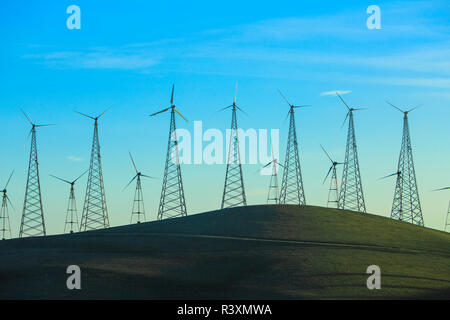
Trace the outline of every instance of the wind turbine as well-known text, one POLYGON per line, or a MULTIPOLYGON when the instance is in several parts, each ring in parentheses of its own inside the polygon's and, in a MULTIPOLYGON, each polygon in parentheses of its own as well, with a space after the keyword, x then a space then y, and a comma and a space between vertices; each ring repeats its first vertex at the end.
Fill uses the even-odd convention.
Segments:
POLYGON ((176 113, 187 122, 187 120, 176 108, 174 104, 174 86, 173 84, 170 102, 170 107, 164 109, 150 115, 152 117, 170 110, 171 112, 169 134, 169 138, 166 157, 165 168, 162 189, 158 213, 158 221, 167 218, 182 217, 187 215, 187 211, 186 206, 180 165, 179 161, 178 144, 176 133, 175 113, 176 113))
POLYGON ((349 119, 345 158, 339 198, 339 204, 341 209, 347 209, 357 211, 362 213, 366 213, 366 209, 360 173, 359 162, 358 157, 356 140, 354 127, 353 112, 356 111, 365 109, 363 108, 350 108, 340 95, 335 93, 346 107, 348 111, 345 118, 342 126, 344 125, 347 119, 349 119))
POLYGON ((93 117, 77 111, 75 112, 94 121, 94 130, 91 151, 91 155, 87 186, 86 189, 85 199, 80 226, 80 231, 84 231, 100 229, 109 227, 109 222, 105 191, 103 179, 100 146, 98 130, 98 121, 109 109, 109 108, 97 117, 93 117))
POLYGON ((7 188, 14 172, 13 170, 5 186, 2 191, 3 195, 2 200, 2 205, 0 211, 0 220, 1 228, 0 230, 2 234, 2 240, 6 239, 8 232, 9 234, 9 238, 12 238, 11 234, 10 221, 8 209, 8 203, 14 208, 7 194, 7 188))
POLYGON ((289 106, 289 110, 287 115, 290 119, 288 138, 284 167, 283 168, 283 175, 280 196, 280 204, 286 204, 291 203, 301 205, 305 205, 306 203, 303 183, 301 171, 296 130, 294 113, 294 109, 308 107, 307 105, 297 106, 291 104, 283 94, 278 90, 279 93, 289 106))
POLYGON ((83 175, 87 173, 88 169, 86 171, 73 181, 69 181, 50 174, 52 177, 57 179, 70 185, 70 190, 67 210, 64 228, 64 233, 66 233, 66 229, 68 224, 70 227, 69 233, 73 233, 74 231, 74 227, 76 224, 76 230, 79 230, 78 219, 76 204, 75 193, 74 188, 75 184, 83 175))
MULTIPOLYGON (((399 220, 402 221, 403 220, 404 206, 403 192, 395 192, 394 196, 393 205, 392 204, 393 210, 392 208, 393 211, 395 206, 395 211, 398 215, 399 216, 399 220)), ((396 176, 396 190, 402 190, 401 186, 403 185, 404 180, 402 176, 402 171, 398 171, 380 178, 379 180, 385 179, 391 177, 396 176)))
POLYGON ((20 238, 24 236, 45 236, 46 232, 40 185, 39 168, 36 135, 36 128, 41 127, 50 126, 53 124, 36 124, 32 122, 25 112, 21 110, 23 114, 32 127, 28 136, 29 138, 31 134, 31 141, 26 190, 25 195, 23 210, 19 235, 20 238))
POLYGON ((411 109, 406 111, 399 108, 391 103, 386 101, 391 106, 403 114, 403 132, 400 153, 397 168, 397 179, 391 213, 391 218, 422 226, 424 225, 424 221, 420 202, 416 178, 412 152, 412 148, 409 130, 408 115, 411 111, 415 110, 417 107, 411 109))
MULTIPOLYGON (((449 227, 450 225, 450 200, 449 203, 446 219, 446 220, 444 228, 444 231, 447 231, 447 227, 449 227)), ((432 191, 436 191, 449 190, 450 188, 450 187, 443 187, 445 188, 440 188, 432 191)))
POLYGON ((232 118, 228 151, 226 173, 223 193, 221 205, 221 209, 239 206, 247 206, 242 170, 240 155, 237 118, 237 109, 245 114, 245 113, 240 107, 236 105, 237 89, 237 82, 236 85, 235 94, 233 104, 219 110, 222 111, 231 108, 232 112, 232 118))
POLYGON ((327 203, 327 207, 330 207, 330 203, 337 207, 335 208, 340 208, 339 198, 338 185, 337 176, 337 172, 336 167, 339 165, 344 164, 341 162, 337 162, 333 160, 329 154, 321 144, 321 147, 324 152, 331 163, 331 165, 325 178, 323 182, 324 184, 327 179, 331 171, 331 173, 332 173, 330 181, 330 185, 327 203), (335 200, 332 200, 334 196, 335 200))
POLYGON ((133 223, 133 217, 137 215, 137 219, 136 223, 146 222, 144 202, 141 182, 141 177, 150 178, 154 178, 147 175, 142 174, 137 168, 133 158, 129 151, 129 155, 134 168, 136 173, 129 183, 125 186, 124 191, 136 178, 136 186, 135 193, 132 210, 131 218, 130 223, 133 223), (141 215, 143 216, 143 220, 141 222, 141 215))
POLYGON ((271 144, 272 152, 272 160, 262 167, 262 169, 266 168, 272 165, 272 172, 270 180, 268 195, 267 200, 267 204, 269 204, 272 200, 274 204, 279 204, 279 195, 278 180, 278 176, 277 174, 278 170, 278 166, 282 166, 283 167, 274 156, 273 150, 273 146, 271 144))

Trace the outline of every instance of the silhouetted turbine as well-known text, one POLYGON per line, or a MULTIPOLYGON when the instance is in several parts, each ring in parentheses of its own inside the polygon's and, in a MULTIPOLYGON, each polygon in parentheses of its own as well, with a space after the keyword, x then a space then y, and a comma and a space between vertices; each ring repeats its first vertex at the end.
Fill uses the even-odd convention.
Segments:
POLYGON ((33 123, 23 110, 21 110, 27 120, 31 124, 31 129, 28 138, 31 134, 31 142, 27 181, 24 203, 21 223, 19 237, 30 236, 45 236, 46 232, 40 185, 39 168, 36 135, 36 128, 41 127, 50 126, 53 124, 48 124, 42 125, 33 123))
POLYGON ((403 131, 401 147, 397 169, 397 177, 394 196, 391 213, 391 218, 422 226, 424 225, 423 215, 420 203, 418 190, 413 160, 411 143, 409 131, 408 114, 417 108, 415 108, 405 111, 388 102, 387 103, 399 111, 404 115, 403 120, 403 131))
POLYGON ((6 184, 2 191, 3 194, 2 199, 2 205, 0 211, 0 231, 2 235, 2 240, 6 239, 8 232, 9 234, 9 238, 12 238, 11 231, 9 213, 8 207, 8 203, 14 208, 7 194, 7 188, 14 172, 14 170, 9 177, 6 184))
POLYGON ((178 141, 176 133, 175 113, 176 113, 187 122, 187 120, 176 108, 174 104, 174 86, 173 84, 170 102, 171 106, 150 115, 151 117, 165 112, 171 110, 169 134, 169 138, 167 150, 165 166, 163 182, 159 207, 158 212, 158 221, 167 218, 182 217, 187 215, 186 205, 179 158, 178 141))
POLYGON ((86 171, 74 180, 73 181, 69 181, 50 174, 52 177, 57 179, 70 185, 70 190, 67 210, 66 212, 66 216, 64 228, 64 233, 66 233, 67 227, 68 224, 69 226, 69 233, 73 233, 75 225, 76 225, 76 229, 74 230, 78 231, 79 229, 77 210, 76 203, 74 187, 75 183, 85 174, 86 174, 88 170, 86 170, 86 171))
POLYGON ((278 90, 281 96, 289 106, 289 110, 286 118, 290 117, 288 138, 286 152, 285 161, 283 169, 283 175, 280 196, 280 204, 290 204, 306 205, 305 195, 302 177, 299 154, 298 147, 298 143, 296 131, 294 112, 294 108, 300 108, 307 107, 307 105, 297 106, 292 105, 282 93, 278 90))
POLYGON ((349 120, 346 148, 345 160, 339 198, 339 204, 341 209, 346 209, 366 213, 366 209, 362 185, 359 164, 356 139, 354 126, 353 113, 354 111, 363 110, 363 108, 350 108, 340 95, 337 92, 336 94, 348 110, 343 123, 343 126, 348 118, 349 120))
POLYGON ((141 177, 148 178, 154 178, 147 175, 143 174, 137 168, 133 158, 129 151, 129 155, 134 169, 136 173, 128 184, 125 186, 124 191, 136 178, 136 186, 131 216, 130 223, 133 223, 133 218, 137 216, 136 223, 146 222, 144 202, 142 189, 141 182, 141 177))
POLYGON ((334 161, 322 145, 321 146, 321 147, 324 152, 331 163, 331 165, 323 182, 323 185, 331 172, 332 173, 330 181, 330 185, 327 202, 327 207, 330 207, 330 204, 336 208, 340 208, 339 198, 339 194, 337 176, 337 172, 336 167, 339 165, 343 164, 342 162, 338 162, 334 161))

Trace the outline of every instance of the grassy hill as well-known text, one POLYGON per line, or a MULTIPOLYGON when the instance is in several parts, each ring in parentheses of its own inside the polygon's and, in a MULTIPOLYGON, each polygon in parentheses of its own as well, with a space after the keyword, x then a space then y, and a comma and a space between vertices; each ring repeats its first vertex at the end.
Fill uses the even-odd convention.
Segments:
POLYGON ((278 205, 262 206, 229 209, 194 215, 183 218, 158 221, 75 234, 0 241, 0 298, 43 298, 170 299, 254 299, 413 298, 439 298, 450 299, 450 234, 372 215, 312 206, 278 205), (66 285, 66 267, 73 264, 80 265, 82 290, 67 290, 66 285), (368 290, 366 286, 366 267, 374 264, 381 268, 381 290, 368 290))

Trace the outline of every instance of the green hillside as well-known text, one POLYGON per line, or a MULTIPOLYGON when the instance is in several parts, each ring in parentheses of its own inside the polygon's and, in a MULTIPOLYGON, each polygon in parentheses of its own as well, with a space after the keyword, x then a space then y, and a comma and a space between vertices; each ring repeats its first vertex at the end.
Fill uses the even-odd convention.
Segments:
POLYGON ((439 298, 450 299, 450 234, 372 215, 311 206, 277 205, 265 206, 260 205, 229 209, 194 215, 184 218, 145 223, 76 234, 0 241, 0 298, 31 298, 194 299, 254 299, 413 298, 439 298), (73 264, 81 266, 82 289, 69 291, 66 287, 66 267, 73 264), (366 286, 366 267, 377 264, 381 269, 381 290, 368 290, 366 286))

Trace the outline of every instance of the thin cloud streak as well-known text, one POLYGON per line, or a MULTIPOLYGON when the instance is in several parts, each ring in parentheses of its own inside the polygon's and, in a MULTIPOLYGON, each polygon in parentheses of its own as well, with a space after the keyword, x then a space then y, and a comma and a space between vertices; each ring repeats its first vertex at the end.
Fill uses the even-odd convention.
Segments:
POLYGON ((320 95, 322 96, 335 95, 337 94, 342 95, 346 94, 351 93, 351 90, 334 90, 336 91, 332 91, 322 92, 320 95))
POLYGON ((209 62, 207 70, 213 71, 226 60, 236 60, 232 63, 265 62, 287 63, 293 66, 319 66, 318 74, 323 66, 366 68, 383 71, 411 71, 425 73, 434 73, 435 78, 450 74, 450 38, 447 26, 425 23, 422 15, 430 6, 424 2, 407 11, 394 6, 384 6, 383 12, 387 15, 391 12, 396 14, 397 19, 383 23, 383 30, 373 32, 365 28, 364 15, 359 12, 349 12, 328 16, 300 18, 296 17, 274 19, 214 30, 208 30, 194 34, 186 38, 165 39, 147 42, 128 44, 116 47, 90 48, 80 51, 57 51, 23 56, 39 61, 52 68, 91 69, 114 69, 146 72, 166 61, 176 64, 180 63, 180 72, 186 72, 186 59, 193 60, 189 65, 196 69, 203 68, 203 63, 209 62), (346 50, 345 46, 333 49, 327 47, 331 39, 351 42, 351 48, 358 44, 362 45, 361 49, 370 48, 364 45, 368 41, 396 41, 396 37, 407 38, 419 35, 430 40, 431 34, 436 41, 426 47, 417 45, 401 46, 394 46, 391 52, 384 50, 382 55, 378 52, 374 52, 361 50, 359 54, 355 54, 354 50, 346 50), (312 49, 298 49, 303 42, 312 40, 319 43, 312 49), (327 48, 322 48, 324 42, 322 36, 326 38, 327 48))
POLYGON ((72 156, 68 156, 67 159, 74 162, 80 162, 84 161, 84 159, 80 157, 72 156))

